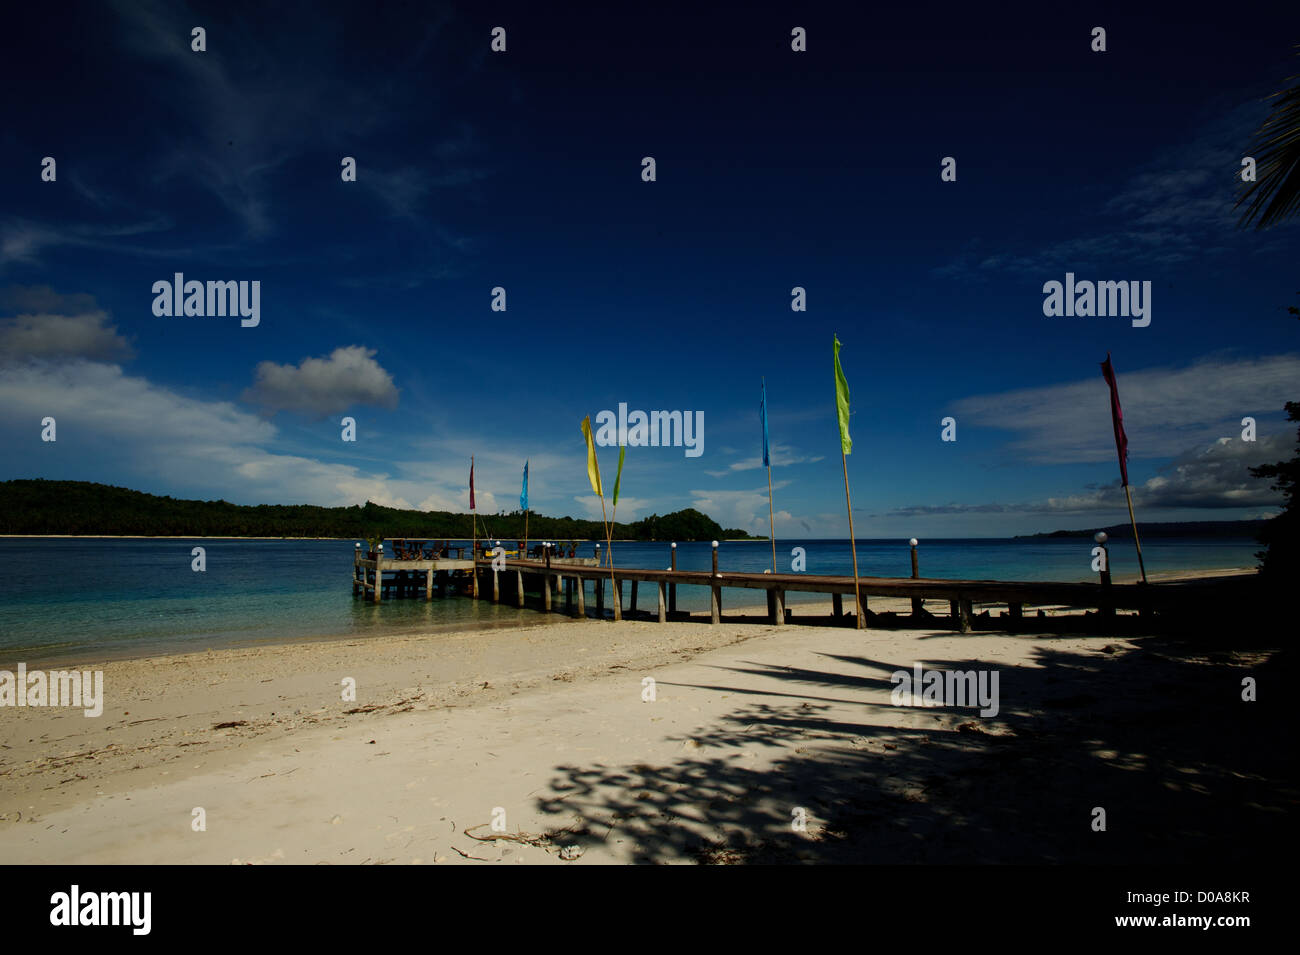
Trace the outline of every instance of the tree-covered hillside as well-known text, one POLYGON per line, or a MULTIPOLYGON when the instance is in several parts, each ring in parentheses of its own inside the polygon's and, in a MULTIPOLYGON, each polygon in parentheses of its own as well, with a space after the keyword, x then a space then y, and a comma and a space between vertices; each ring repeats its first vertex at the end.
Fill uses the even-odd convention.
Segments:
MULTIPOLYGON (((237 505, 224 501, 183 500, 89 482, 34 480, 0 481, 0 533, 15 535, 102 535, 295 537, 460 539, 471 536, 471 514, 393 509, 370 503, 348 507, 323 507, 308 505, 237 505)), ((688 509, 663 516, 655 515, 632 524, 618 523, 613 530, 614 538, 692 540, 748 537, 744 530, 725 530, 698 510, 688 509)), ((605 532, 601 522, 568 517, 554 518, 532 513, 527 523, 530 539, 604 539, 605 532)), ((514 540, 524 535, 524 513, 503 515, 479 515, 479 535, 514 540)))

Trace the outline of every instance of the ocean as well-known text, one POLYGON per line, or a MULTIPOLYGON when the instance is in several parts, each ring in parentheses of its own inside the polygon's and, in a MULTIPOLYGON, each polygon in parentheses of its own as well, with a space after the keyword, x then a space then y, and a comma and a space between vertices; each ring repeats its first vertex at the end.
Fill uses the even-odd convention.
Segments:
MULTIPOLYGON (((109 539, 8 538, 0 541, 0 661, 81 657, 110 658, 323 638, 497 627, 548 621, 537 611, 459 597, 384 601, 380 606, 352 597, 350 583, 354 542, 343 540, 109 539), (206 548, 206 571, 191 570, 194 546, 206 548)), ((921 541, 919 555, 921 576, 1000 580, 1093 580, 1090 538, 1041 538, 1037 539, 938 539, 921 541)), ((1260 543, 1250 539, 1154 539, 1142 542, 1148 573, 1255 566, 1260 543)), ((803 548, 807 574, 851 574, 852 566, 848 540, 778 540, 777 571, 791 572, 794 548, 803 548)), ((859 540, 858 567, 863 576, 911 576, 907 540, 859 540)), ((723 542, 718 551, 721 572, 760 572, 772 564, 768 542, 723 542)), ((616 567, 667 568, 670 562, 669 543, 614 542, 616 567)), ((1112 571, 1118 581, 1137 574, 1137 560, 1131 540, 1110 543, 1112 571)), ((709 542, 678 544, 678 569, 707 569, 711 566, 709 542)), ((679 587, 678 609, 707 611, 706 587, 679 587)), ((742 592, 751 604, 765 601, 761 592, 726 591, 723 610, 741 606, 742 592)), ((789 603, 824 602, 824 595, 791 593, 789 603)), ((595 551, 588 543, 578 553, 587 557, 595 551)), ((650 606, 654 594, 642 597, 642 607, 650 606)))

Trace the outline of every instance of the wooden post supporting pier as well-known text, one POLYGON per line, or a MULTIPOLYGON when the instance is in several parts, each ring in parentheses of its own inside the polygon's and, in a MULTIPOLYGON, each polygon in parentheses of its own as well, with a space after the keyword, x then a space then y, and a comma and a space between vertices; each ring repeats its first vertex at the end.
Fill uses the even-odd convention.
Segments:
POLYGON ((712 574, 713 582, 711 588, 711 623, 716 624, 720 623, 721 609, 721 588, 717 581, 718 575, 718 543, 715 539, 712 543, 712 574))
POLYGON ((1109 564, 1109 557, 1107 545, 1108 535, 1104 532, 1099 532, 1093 536, 1101 551, 1100 560, 1100 576, 1102 591, 1102 596, 1099 607, 1099 615, 1102 620, 1108 623, 1113 622, 1115 613, 1111 591, 1112 582, 1109 564))
POLYGON ((658 584, 658 621, 662 623, 666 622, 667 611, 666 608, 666 585, 662 580, 658 584))
MULTIPOLYGON (((917 539, 913 538, 909 540, 911 555, 911 575, 912 579, 919 579, 919 568, 917 548, 918 543, 917 539)), ((920 616, 923 609, 923 599, 914 597, 911 600, 912 616, 920 616)))
POLYGON ((958 601, 958 610, 959 632, 964 633, 969 633, 971 629, 972 607, 972 602, 969 598, 961 597, 958 601))
MULTIPOLYGON (((677 610, 676 601, 676 584, 671 582, 668 586, 668 614, 675 614, 677 610)), ((677 544, 673 542, 670 549, 671 555, 671 563, 670 570, 676 571, 677 567, 677 544)))

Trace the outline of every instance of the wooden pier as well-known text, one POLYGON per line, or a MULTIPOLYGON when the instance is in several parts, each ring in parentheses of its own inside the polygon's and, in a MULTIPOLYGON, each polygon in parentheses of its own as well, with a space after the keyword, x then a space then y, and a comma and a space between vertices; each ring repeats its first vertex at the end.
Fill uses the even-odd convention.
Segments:
MULTIPOLYGON (((483 574, 474 574, 475 564, 469 553, 471 547, 443 545, 439 542, 399 539, 391 541, 387 555, 382 545, 378 549, 363 552, 360 544, 355 546, 352 579, 353 595, 381 602, 386 598, 423 596, 427 600, 432 600, 435 590, 444 597, 449 591, 465 590, 474 597, 486 595, 478 588, 483 574)), ((597 566, 596 558, 566 558, 569 566, 597 566)), ((494 574, 492 581, 494 602, 500 595, 500 577, 494 574)), ((490 571, 492 561, 479 558, 479 567, 486 563, 490 571)), ((519 606, 523 606, 521 577, 519 606)))
POLYGON ((855 620, 855 582, 852 576, 639 569, 614 569, 598 566, 594 558, 548 560, 509 559, 471 558, 467 556, 404 559, 357 553, 354 560, 353 593, 382 601, 386 589, 392 596, 433 596, 435 588, 444 593, 453 588, 479 598, 526 607, 526 594, 533 594, 540 610, 587 618, 587 585, 593 586, 595 616, 604 620, 607 589, 611 616, 616 620, 632 617, 651 620, 690 619, 691 613, 676 611, 676 591, 678 586, 698 586, 710 590, 709 618, 715 625, 723 620, 723 592, 728 589, 761 590, 767 592, 767 622, 780 627, 794 616, 785 599, 789 593, 820 593, 832 596, 832 622, 863 626, 890 623, 946 627, 965 634, 995 618, 1000 629, 1056 628, 1055 622, 1082 617, 1045 617, 1042 607, 1091 610, 1104 621, 1114 621, 1117 611, 1136 611, 1142 618, 1197 600, 1210 583, 1129 584, 1054 582, 1026 582, 878 577, 858 577, 856 589, 861 596, 862 621, 855 620), (870 598, 911 598, 911 614, 871 612, 870 598), (924 609, 924 600, 946 602, 949 614, 937 616, 924 609), (997 619, 988 610, 977 616, 976 607, 1006 607, 997 619), (1031 625, 1025 613, 1040 608, 1031 625), (844 596, 848 595, 853 613, 846 614, 844 596), (629 602, 623 605, 625 585, 629 602))

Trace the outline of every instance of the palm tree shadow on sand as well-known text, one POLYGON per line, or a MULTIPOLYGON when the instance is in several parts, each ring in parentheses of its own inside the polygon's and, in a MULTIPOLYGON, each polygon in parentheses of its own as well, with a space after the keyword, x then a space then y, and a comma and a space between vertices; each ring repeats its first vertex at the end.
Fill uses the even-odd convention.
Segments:
MULTIPOLYGON (((756 665, 740 668, 749 677, 766 676, 762 690, 721 679, 705 688, 751 698, 717 724, 680 738, 684 755, 666 765, 562 765, 538 805, 567 845, 616 844, 620 856, 634 862, 833 863, 1253 863, 1290 854, 1295 846, 1296 768, 1281 696, 1294 669, 1291 651, 1257 652, 1219 650, 1160 638, 1143 638, 1130 652, 1064 652, 1046 643, 1035 649, 1037 667, 1001 668, 1001 713, 986 721, 974 709, 926 708, 910 728, 881 720, 881 708, 842 695, 873 688, 887 710, 891 672, 910 669, 914 661, 822 655, 839 666, 837 672, 756 665), (1265 688, 1260 702, 1243 702, 1241 680, 1249 675, 1265 688), (1093 831, 1094 806, 1106 811, 1106 832, 1093 831), (799 808, 807 813, 806 833, 792 826, 799 808), (776 755, 772 762, 752 758, 759 751, 776 755)), ((929 668, 980 669, 986 662, 929 659, 929 668)))

